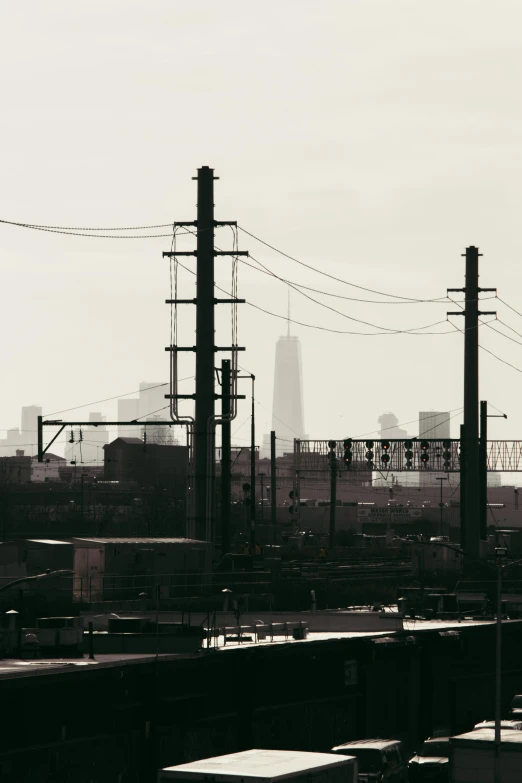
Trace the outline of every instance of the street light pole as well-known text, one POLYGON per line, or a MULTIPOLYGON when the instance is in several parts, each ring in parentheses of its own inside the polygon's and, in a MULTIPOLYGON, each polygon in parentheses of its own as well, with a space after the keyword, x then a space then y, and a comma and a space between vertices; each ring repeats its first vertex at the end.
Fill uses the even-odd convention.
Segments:
POLYGON ((444 480, 449 481, 448 477, 436 477, 436 479, 440 481, 440 504, 439 502, 440 510, 440 527, 439 536, 443 536, 443 496, 442 483, 444 480))
POLYGON ((501 663, 502 647, 501 645, 502 639, 502 560, 508 552, 505 548, 497 547, 495 551, 497 570, 497 596, 496 619, 496 654, 495 677, 495 783, 500 783, 499 761, 501 748, 501 678, 502 670, 501 663))

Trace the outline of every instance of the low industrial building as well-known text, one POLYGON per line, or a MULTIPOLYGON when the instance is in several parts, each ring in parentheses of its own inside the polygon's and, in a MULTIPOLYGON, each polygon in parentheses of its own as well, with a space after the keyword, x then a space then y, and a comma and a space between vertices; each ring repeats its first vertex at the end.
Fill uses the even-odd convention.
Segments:
POLYGON ((188 450, 186 446, 145 443, 137 438, 118 438, 104 446, 104 477, 106 481, 135 481, 142 487, 165 488, 174 493, 179 497, 184 497, 188 470, 188 450))

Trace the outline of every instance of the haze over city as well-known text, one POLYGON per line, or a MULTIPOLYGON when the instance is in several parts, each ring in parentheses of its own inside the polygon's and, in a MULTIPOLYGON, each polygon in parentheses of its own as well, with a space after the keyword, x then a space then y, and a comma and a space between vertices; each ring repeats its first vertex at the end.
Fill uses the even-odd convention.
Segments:
MULTIPOLYGON (((68 227, 119 227, 162 224, 194 218, 196 167, 209 164, 216 172, 215 198, 217 219, 231 220, 291 256, 336 277, 381 293, 375 294, 339 283, 293 262, 240 231, 240 245, 280 277, 332 294, 388 302, 380 305, 305 292, 317 300, 371 326, 351 321, 292 291, 292 330, 302 344, 305 424, 309 437, 354 436, 378 429, 378 415, 392 409, 401 423, 415 419, 420 409, 457 411, 462 406, 463 338, 446 322, 446 288, 464 286, 464 248, 474 242, 482 251, 480 284, 497 288, 500 297, 522 312, 517 255, 520 158, 516 153, 522 119, 517 87, 522 65, 518 34, 522 11, 518 2, 487 4, 440 2, 429 7, 413 2, 337 2, 268 4, 257 16, 240 2, 200 3, 187 10, 163 2, 139 3, 96 2, 74 7, 65 2, 11 6, 2 24, 3 120, 4 160, 0 204, 1 219, 68 227), (374 333, 376 326, 405 330, 437 323, 428 335, 396 334, 369 336, 331 333, 302 326, 297 321, 336 330, 374 333), (401 304, 384 294, 441 301, 401 304)), ((44 414, 137 390, 141 380, 167 380, 169 268, 161 252, 170 248, 170 237, 128 240, 69 236, 2 225, 0 239, 6 284, 1 317, 4 336, 1 428, 18 427, 21 405, 41 404, 44 414)), ((239 296, 280 316, 281 320, 241 304, 239 318, 240 365, 255 373, 260 437, 270 428, 275 341, 286 329, 287 286, 239 263, 239 296)), ((516 438, 522 435, 518 398, 519 372, 481 351, 481 396, 510 416, 508 420, 490 420, 491 438, 516 438)), ((519 337, 503 325, 494 325, 516 342, 481 326, 482 345, 522 370, 519 337)), ((520 317, 495 298, 486 305, 515 330, 522 331, 520 317)), ((217 259, 217 284, 230 291, 230 259, 217 259)), ((248 401, 240 402, 235 439, 247 438, 248 401)), ((181 313, 179 330, 188 345, 194 330, 193 313, 181 313)), ((180 296, 193 296, 193 276, 180 269, 180 296)), ((217 334, 228 336, 229 312, 218 313, 217 334)), ((112 419, 116 414, 116 401, 91 406, 112 419)), ((233 240, 228 228, 215 232, 220 248, 233 240)), ((181 376, 193 375, 193 358, 182 357, 181 376)), ((177 246, 192 249, 194 238, 184 235, 177 246)), ((460 420, 457 412, 451 433, 456 437, 460 420)), ((169 234, 169 228, 140 233, 169 234)))

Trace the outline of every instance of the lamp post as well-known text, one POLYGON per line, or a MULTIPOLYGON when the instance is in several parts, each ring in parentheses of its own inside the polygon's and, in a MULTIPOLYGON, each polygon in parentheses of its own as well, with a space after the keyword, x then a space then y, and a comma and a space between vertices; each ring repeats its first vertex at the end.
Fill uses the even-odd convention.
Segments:
POLYGON ((258 476, 260 477, 261 483, 261 521, 263 524, 264 520, 264 479, 266 474, 262 473, 259 473, 258 476))
POLYGON ((446 475, 446 477, 441 476, 436 478, 440 483, 440 500, 439 504, 440 510, 440 527, 439 536, 443 536, 443 488, 442 490, 443 485, 442 482, 446 480, 447 482, 449 479, 446 475))
POLYGON ((501 629, 502 625, 502 571, 503 567, 502 562, 508 553, 506 548, 497 547, 495 550, 495 559, 497 571, 497 592, 496 623, 496 656, 495 679, 495 783, 499 783, 500 779, 499 770, 499 760, 501 744, 501 676, 502 672, 501 665, 501 659, 502 649, 501 645, 502 637, 501 629))

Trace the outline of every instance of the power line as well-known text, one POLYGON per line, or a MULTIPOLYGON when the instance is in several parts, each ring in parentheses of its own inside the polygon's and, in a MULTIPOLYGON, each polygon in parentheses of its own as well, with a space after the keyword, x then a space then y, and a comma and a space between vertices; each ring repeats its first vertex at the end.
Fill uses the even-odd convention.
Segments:
MULTIPOLYGON (((522 374, 522 369, 519 368, 507 361, 503 359, 496 354, 490 350, 486 348, 481 344, 479 344, 479 348, 484 351, 491 355, 499 361, 509 366, 518 372, 522 374)), ((464 330, 460 329, 458 326, 448 319, 448 322, 453 326, 455 330, 464 334, 464 330)))
MULTIPOLYGON (((375 304, 398 305, 427 303, 444 304, 448 297, 425 300, 408 300, 400 301, 372 300, 355 297, 344 296, 340 294, 329 292, 309 286, 278 276, 267 268, 261 269, 249 263, 243 258, 242 263, 255 271, 265 275, 277 277, 282 282, 290 286, 294 286, 323 295, 349 301, 375 304)), ((261 263, 250 254, 250 257, 258 263, 261 263)), ((492 299, 497 297, 486 297, 480 301, 488 299, 492 299)))
POLYGON ((440 422, 419 434, 418 436, 419 438, 424 436, 429 432, 441 425, 444 424, 449 421, 460 413, 463 409, 464 408, 460 408, 454 414, 441 422, 440 422))
MULTIPOLYGON (((430 302, 437 301, 433 299, 427 300, 395 295, 358 285, 329 274, 286 253, 271 245, 240 226, 238 226, 239 229, 257 241, 268 247, 276 252, 293 261, 320 274, 343 284, 383 296, 386 296, 397 299, 402 299, 414 302, 430 302)), ((439 301, 443 301, 448 297, 441 297, 439 301)))
POLYGON ((344 313, 326 304, 315 299, 289 282, 285 281, 261 262, 251 255, 249 256, 272 276, 288 285, 305 298, 349 320, 378 329, 389 332, 398 333, 415 332, 438 325, 445 322, 446 319, 428 325, 407 330, 394 330, 385 326, 376 325, 370 322, 355 318, 344 313))
MULTIPOLYGON (((245 302, 251 307, 273 317, 305 327, 336 334, 363 336, 386 336, 398 334, 406 334, 414 336, 422 336, 452 334, 451 330, 443 332, 432 332, 404 331, 400 330, 368 333, 355 331, 334 329, 304 322, 294 319, 290 319, 285 315, 274 313, 264 308, 249 301, 245 302)), ((197 274, 180 262, 180 261, 176 261, 178 265, 194 276, 197 274)), ((215 285, 216 289, 230 296, 232 294, 219 286, 215 285)), ((416 328, 423 329, 428 328, 428 326, 416 328)), ((443 323, 444 321, 436 323, 443 323)))
POLYGON ((506 301, 497 296, 497 299, 514 312, 518 315, 522 317, 522 313, 517 310, 506 302, 506 301))
MULTIPOLYGON (((135 390, 124 394, 117 395, 113 397, 95 401, 89 403, 50 413, 45 414, 45 417, 51 416, 77 409, 87 407, 91 405, 99 404, 110 401, 137 393, 144 392, 164 386, 168 386, 170 383, 162 383, 142 389, 135 390)), ((189 376, 185 378, 179 379, 179 382, 189 380, 194 378, 194 376, 189 376)))
POLYGON ((19 227, 53 230, 74 231, 85 231, 89 232, 96 231, 101 231, 105 232, 112 231, 122 231, 142 230, 162 228, 172 227, 173 223, 150 225, 123 227, 106 227, 78 227, 56 226, 41 224, 37 224, 26 222, 19 222, 4 220, 0 219, 0 223, 2 223, 19 227))

